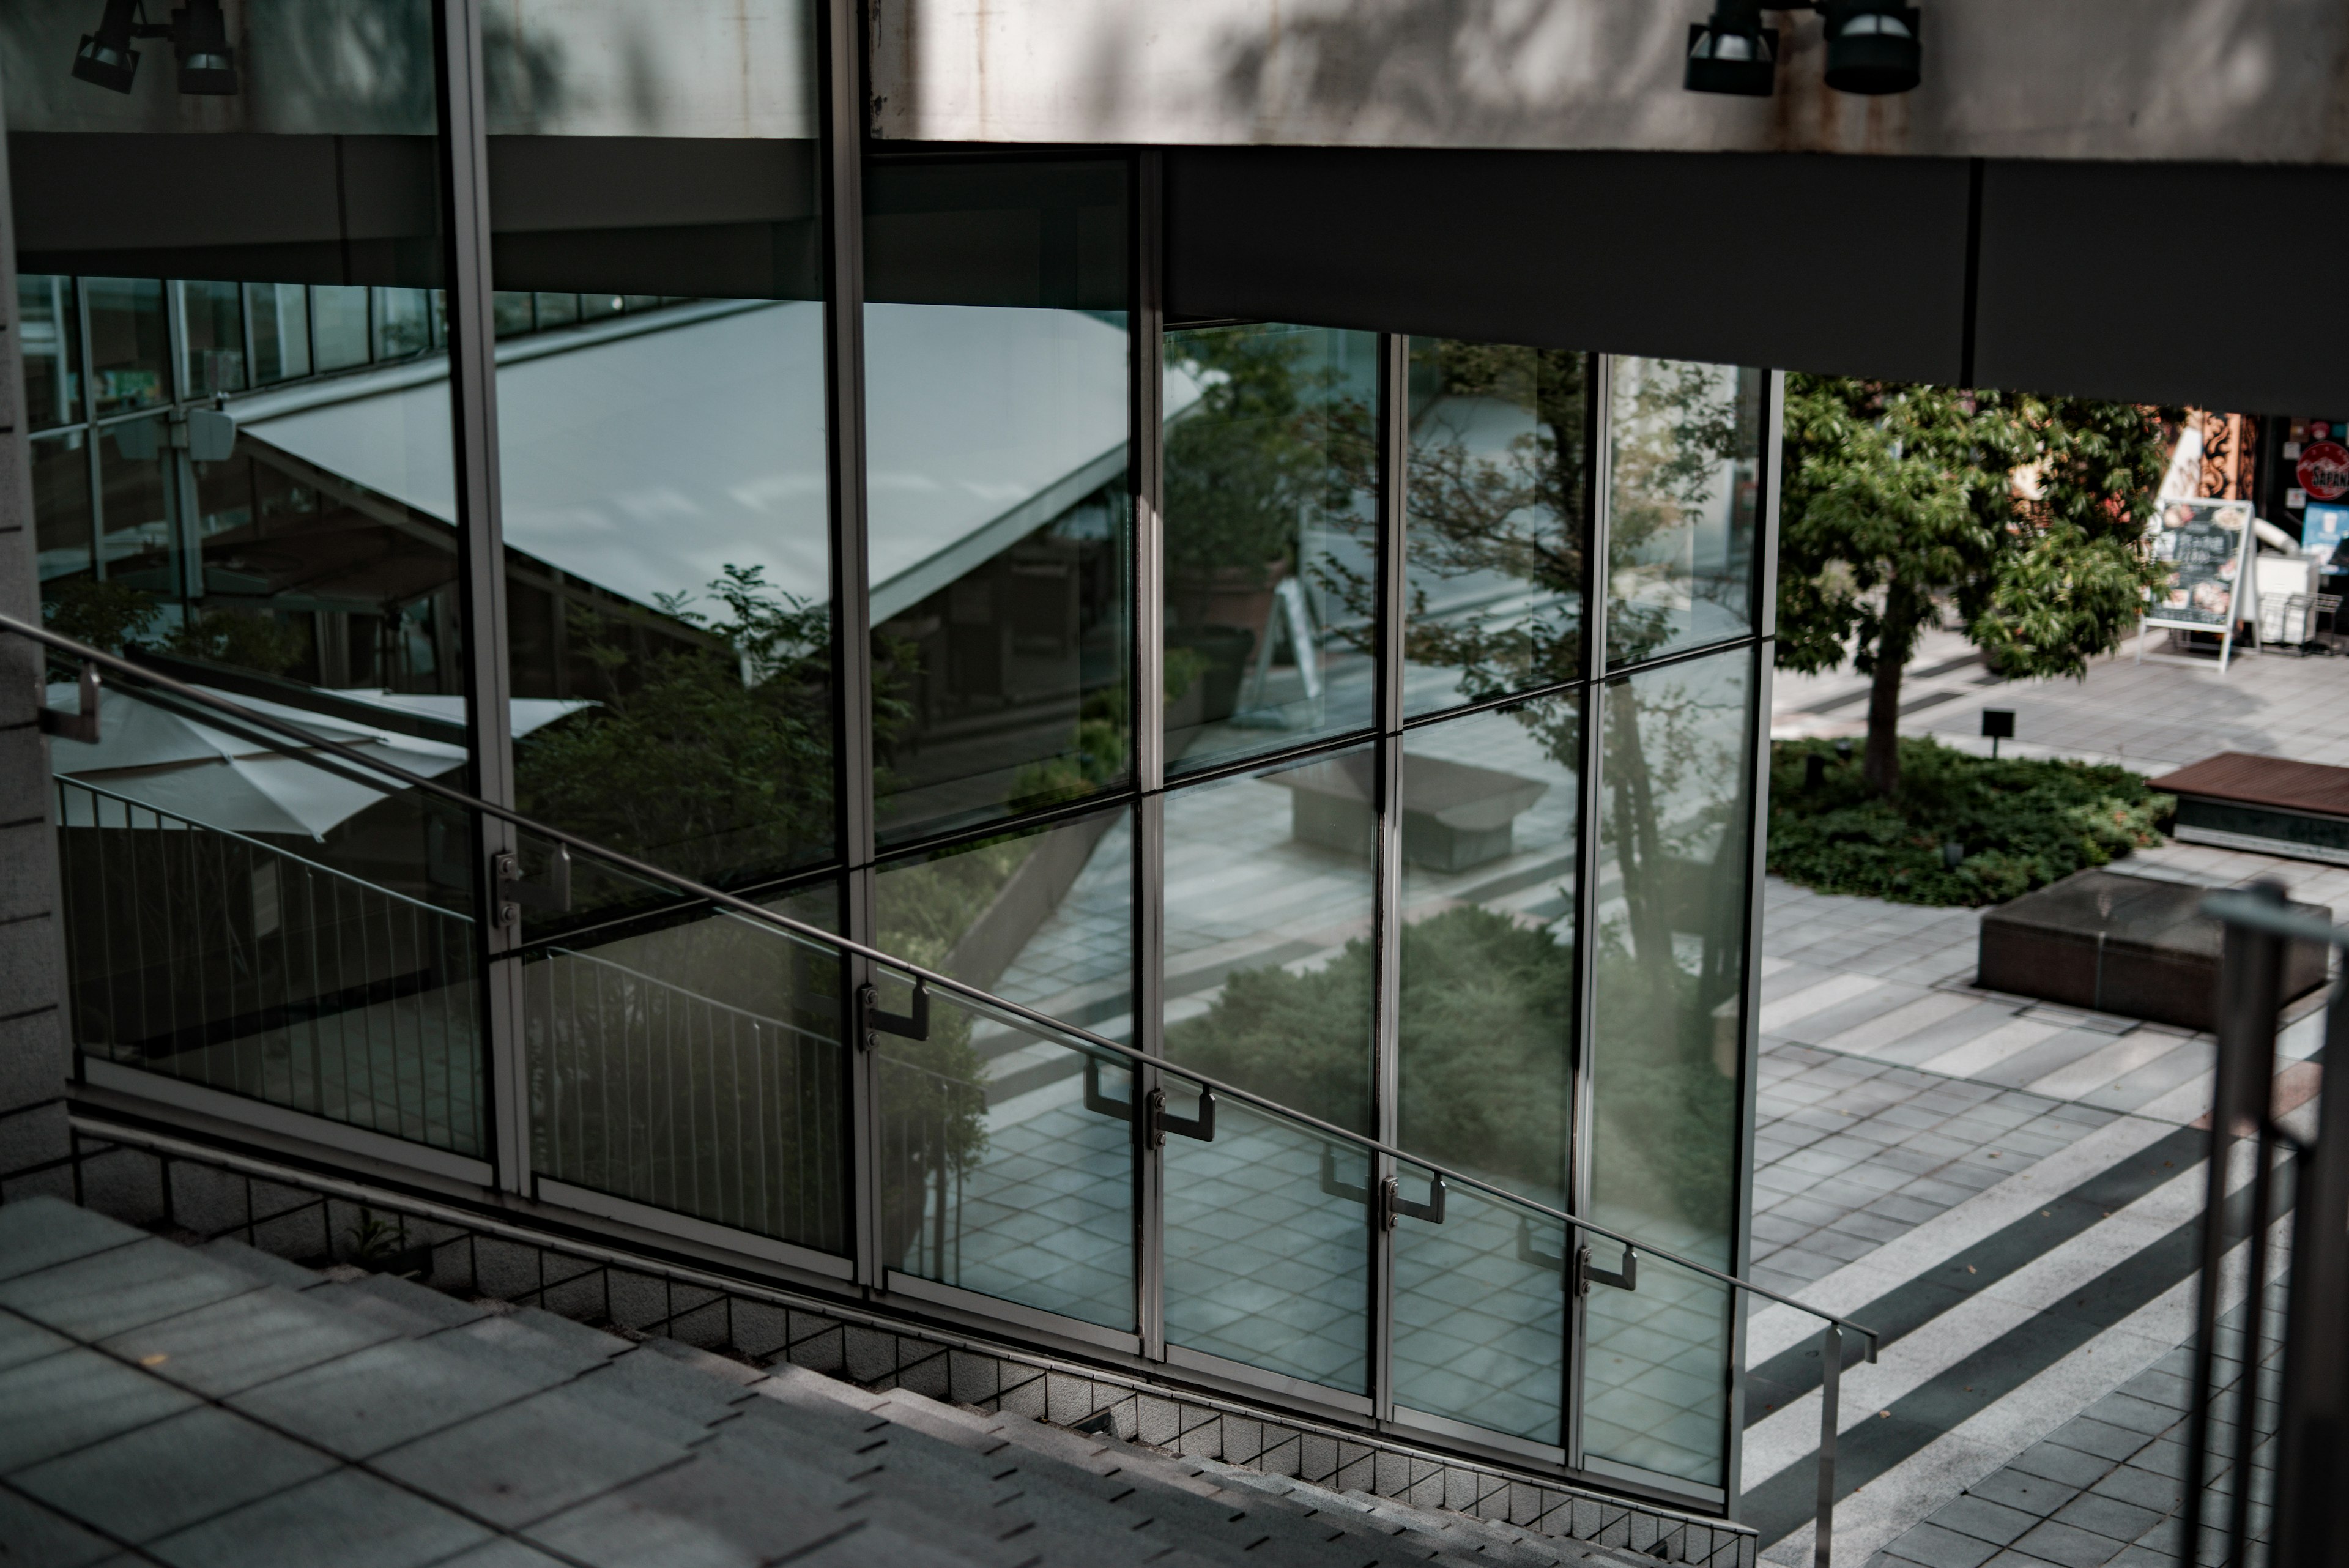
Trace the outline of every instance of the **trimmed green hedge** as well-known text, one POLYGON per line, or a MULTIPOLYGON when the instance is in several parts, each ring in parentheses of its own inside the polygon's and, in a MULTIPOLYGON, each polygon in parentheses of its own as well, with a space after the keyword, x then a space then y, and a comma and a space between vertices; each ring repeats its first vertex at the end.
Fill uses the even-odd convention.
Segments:
POLYGON ((2175 812, 2175 797, 2150 791, 2143 776, 2118 766, 2020 759, 1992 761, 1920 738, 1900 741, 1901 784, 1890 799, 1875 796, 1863 781, 1857 754, 1841 760, 1830 741, 1783 741, 1773 744, 1769 871, 1818 891, 1864 895, 1921 905, 1977 906, 1997 903, 2164 840, 2159 827, 2175 812), (1824 777, 1816 788, 1805 788, 1807 758, 1825 760, 1824 777), (1945 866, 1942 845, 1961 844, 1964 857, 1953 870, 1945 866))

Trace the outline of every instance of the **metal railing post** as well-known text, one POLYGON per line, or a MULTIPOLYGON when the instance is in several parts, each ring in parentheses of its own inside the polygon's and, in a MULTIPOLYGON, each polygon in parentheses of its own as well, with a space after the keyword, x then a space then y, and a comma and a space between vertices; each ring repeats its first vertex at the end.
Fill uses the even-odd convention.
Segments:
POLYGON ((1830 1321, 1822 1334, 1822 1402, 1821 1432, 1817 1469, 1816 1514, 1814 1556, 1815 1568, 1830 1568, 1835 1491, 1835 1460, 1839 1421, 1839 1381, 1842 1354, 1842 1338, 1839 1324, 1830 1321))

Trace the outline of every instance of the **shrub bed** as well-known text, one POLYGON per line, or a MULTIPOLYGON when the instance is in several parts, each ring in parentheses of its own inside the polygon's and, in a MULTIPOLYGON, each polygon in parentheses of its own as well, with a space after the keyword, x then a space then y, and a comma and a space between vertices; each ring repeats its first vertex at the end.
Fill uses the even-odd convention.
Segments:
POLYGON ((1893 797, 1878 797, 1865 784, 1857 752, 1847 761, 1827 740, 1787 741, 1773 744, 1768 869, 1818 891, 1870 896, 1927 906, 1980 906, 2002 902, 2069 875, 2164 842, 2160 828, 2175 812, 2175 797, 2150 791, 2144 777, 2121 767, 2063 761, 1983 758, 1920 738, 1900 742, 1901 784, 1893 797), (1806 786, 1810 757, 1825 760, 1818 783, 1806 786), (1961 846, 1956 866, 1946 864, 1944 845, 1961 846))

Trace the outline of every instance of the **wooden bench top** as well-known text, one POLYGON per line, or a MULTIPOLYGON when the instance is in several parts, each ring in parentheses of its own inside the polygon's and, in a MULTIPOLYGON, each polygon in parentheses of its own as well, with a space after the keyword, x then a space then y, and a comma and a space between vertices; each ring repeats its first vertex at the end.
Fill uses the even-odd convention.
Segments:
POLYGON ((2263 805, 2312 814, 2349 817, 2349 768, 2230 752, 2208 758, 2147 783, 2150 788, 2165 793, 2263 805))

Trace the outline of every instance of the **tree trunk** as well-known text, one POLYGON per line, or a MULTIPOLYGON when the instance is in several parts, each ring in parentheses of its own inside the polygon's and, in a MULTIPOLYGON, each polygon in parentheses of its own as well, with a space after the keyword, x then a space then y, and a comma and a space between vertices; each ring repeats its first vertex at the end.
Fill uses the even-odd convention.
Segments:
POLYGON ((1878 637, 1868 711, 1868 728, 1863 766, 1864 780, 1880 795, 1890 796, 1899 784, 1900 766, 1898 748, 1900 691, 1905 665, 1913 649, 1917 618, 1899 585, 1894 583, 1888 591, 1885 618, 1878 637))

